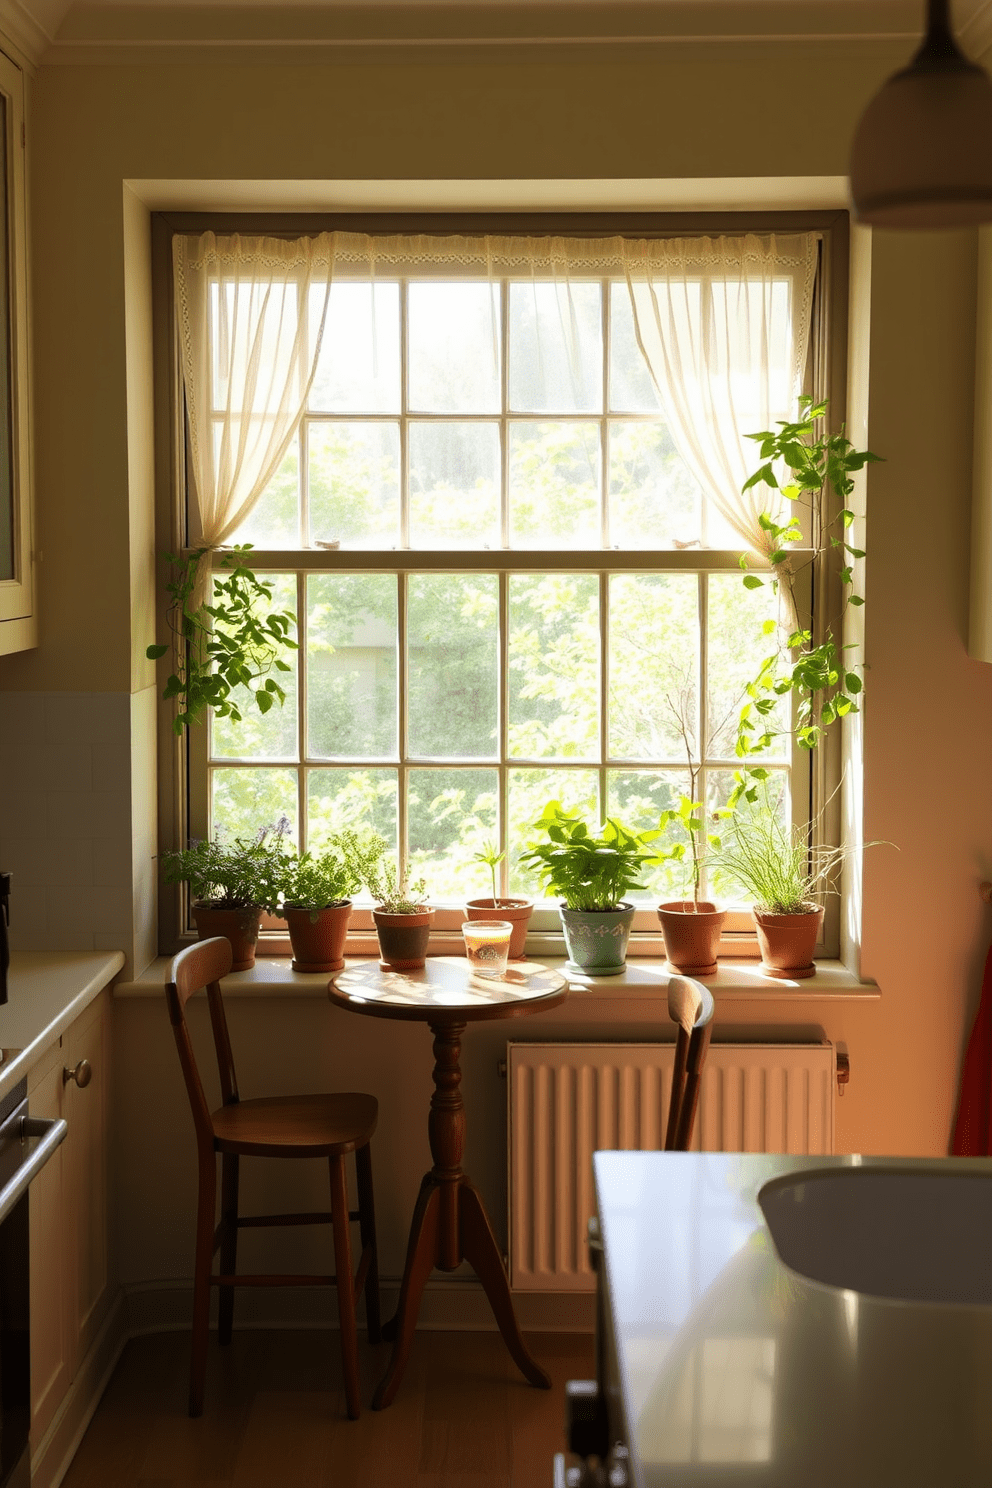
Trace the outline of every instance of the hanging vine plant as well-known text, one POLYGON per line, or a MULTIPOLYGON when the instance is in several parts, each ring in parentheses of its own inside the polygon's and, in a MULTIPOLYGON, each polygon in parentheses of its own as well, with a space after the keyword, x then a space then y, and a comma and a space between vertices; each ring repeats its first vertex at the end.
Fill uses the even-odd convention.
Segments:
POLYGON ((200 562, 210 550, 202 548, 183 554, 166 554, 172 573, 166 588, 171 600, 167 613, 172 642, 148 646, 146 657, 157 661, 172 650, 176 668, 168 678, 162 697, 179 702, 173 728, 178 735, 191 724, 201 722, 207 710, 238 723, 243 720, 237 689, 247 689, 262 715, 286 700, 284 691, 272 672, 288 673, 293 669, 280 653, 297 649, 294 612, 272 609, 272 584, 258 577, 243 560, 252 544, 237 545, 221 559, 221 572, 214 574, 212 602, 195 608, 192 604, 200 562))
MULTIPOLYGON (((847 606, 862 607, 865 598, 856 589, 854 564, 866 554, 849 540, 856 515, 847 504, 854 489, 854 474, 881 458, 868 450, 856 450, 844 433, 818 433, 817 426, 829 406, 805 394, 799 398, 799 420, 779 423, 777 429, 747 436, 759 443, 761 463, 742 489, 762 484, 779 491, 791 504, 812 497, 813 542, 805 565, 815 564, 830 550, 840 555, 841 605, 818 644, 813 643, 812 631, 796 621, 784 633, 779 621, 766 620, 763 633, 779 638, 774 652, 766 657, 748 687, 738 722, 737 757, 744 760, 767 749, 777 732, 769 720, 779 698, 791 695, 795 703, 795 722, 788 730, 803 750, 814 750, 826 729, 846 715, 858 712, 863 685, 863 666, 849 654, 854 648, 839 639, 847 606), (818 498, 827 486, 841 505, 835 517, 824 523, 818 498), (780 483, 774 465, 786 467, 789 479, 780 483)), ((804 540, 797 514, 787 512, 780 523, 765 512, 758 519, 769 539, 772 574, 768 580, 746 572, 742 583, 751 590, 769 583, 774 591, 785 590, 789 615, 797 615, 795 550, 804 540)), ((766 780, 768 771, 749 764, 737 772, 737 784, 729 803, 732 808, 742 797, 753 802, 758 794, 753 782, 766 780)), ((740 556, 741 568, 748 569, 747 555, 740 556)))

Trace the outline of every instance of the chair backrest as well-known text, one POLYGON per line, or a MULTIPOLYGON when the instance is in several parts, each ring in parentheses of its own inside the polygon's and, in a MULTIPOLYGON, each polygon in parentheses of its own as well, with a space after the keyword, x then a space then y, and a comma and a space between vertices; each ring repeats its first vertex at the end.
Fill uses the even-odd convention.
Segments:
POLYGON ((202 988, 206 988, 214 1044, 217 1058, 222 1098, 225 1105, 236 1103, 239 1099, 236 1075, 219 980, 230 972, 233 958, 231 944, 226 938, 217 937, 192 944, 173 959, 165 989, 169 1013, 191 1106, 198 1142, 207 1143, 212 1151, 213 1133, 209 1107, 202 1085, 186 1020, 185 1010, 189 997, 202 988))
POLYGON ((687 977, 672 976, 669 982, 668 996, 669 1016, 678 1026, 671 1096, 665 1144, 665 1150, 687 1151, 691 1140, 699 1090, 699 1083, 711 1032, 714 1007, 712 995, 701 983, 687 977))

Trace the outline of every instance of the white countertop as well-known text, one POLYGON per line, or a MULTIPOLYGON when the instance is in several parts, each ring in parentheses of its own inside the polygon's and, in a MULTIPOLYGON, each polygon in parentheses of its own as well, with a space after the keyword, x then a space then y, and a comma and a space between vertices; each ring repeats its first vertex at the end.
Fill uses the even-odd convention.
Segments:
MULTIPOLYGON (((737 1488, 836 1488, 974 1488, 992 1481, 992 1306, 938 1301, 905 1302, 807 1279, 781 1261, 756 1198, 766 1181, 784 1173, 877 1168, 900 1175, 930 1173, 992 1181, 992 1159, 928 1160, 597 1152, 594 1165, 618 1368, 622 1420, 635 1488, 737 1488)), ((982 1267, 992 1243, 971 1226, 971 1249, 982 1267)), ((799 1227, 817 1223, 804 1214, 812 1179, 798 1210, 799 1227)), ((956 1257, 945 1253, 938 1270, 953 1273, 956 1257)), ((959 1232, 961 1254, 969 1248, 967 1233, 959 1232)), ((806 1233, 823 1247, 820 1229, 806 1233)))
POLYGON ((8 979, 8 1003, 0 1007, 0 1049, 20 1051, 0 1064, 0 1097, 26 1075, 29 1069, 124 966, 123 952, 84 951, 74 952, 18 951, 12 953, 8 979))

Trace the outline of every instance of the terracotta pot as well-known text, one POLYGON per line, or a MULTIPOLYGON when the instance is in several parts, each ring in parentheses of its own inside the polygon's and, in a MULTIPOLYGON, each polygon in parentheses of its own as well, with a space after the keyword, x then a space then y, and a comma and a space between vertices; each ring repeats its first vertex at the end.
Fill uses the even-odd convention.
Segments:
POLYGON ((571 910, 562 905, 559 909, 568 958, 567 969, 594 976, 618 974, 624 970, 627 944, 635 907, 627 902, 613 909, 598 911, 571 910))
POLYGON ((509 960, 526 960, 524 949, 529 921, 533 911, 533 902, 520 898, 499 899, 481 898, 466 902, 465 911, 467 921, 491 919, 495 918, 510 922, 513 926, 510 942, 509 960))
POLYGON ((761 970, 767 976, 779 979, 804 979, 814 976, 816 969, 813 956, 824 912, 821 906, 805 912, 794 914, 774 914, 752 908, 759 946, 762 954, 761 970))
POLYGON ((283 906, 293 952, 292 969, 301 972, 331 972, 339 970, 344 966, 343 952, 352 906, 350 899, 314 910, 287 904, 283 906))
POLYGON ((701 900, 697 908, 691 900, 665 902, 657 907, 657 913, 663 930, 668 966, 681 974, 691 976, 706 976, 716 973, 720 941, 727 911, 717 909, 714 903, 701 900))
POLYGON ((192 915, 200 941, 220 936, 228 939, 232 947, 232 971, 248 970, 255 965, 255 952, 262 910, 258 907, 227 909, 206 905, 193 905, 192 915))
POLYGON ((380 965, 385 970, 411 970, 423 968, 434 914, 434 908, 425 908, 415 913, 395 914, 379 909, 373 909, 372 913, 377 932, 381 954, 380 965))

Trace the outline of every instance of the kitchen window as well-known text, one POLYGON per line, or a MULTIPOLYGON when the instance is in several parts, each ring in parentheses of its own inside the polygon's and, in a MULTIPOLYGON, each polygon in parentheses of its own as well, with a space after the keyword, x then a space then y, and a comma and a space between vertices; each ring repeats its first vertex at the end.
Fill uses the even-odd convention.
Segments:
MULTIPOLYGON (((536 892, 517 860, 531 823, 550 798, 643 830, 688 790, 690 762, 707 812, 725 803, 733 782, 735 725, 742 687, 768 648, 762 625, 776 616, 771 591, 742 586, 734 445, 715 416, 731 407, 743 434, 792 415, 799 390, 826 392, 829 232, 789 232, 640 237, 332 234, 333 269, 287 295, 281 314, 295 315, 309 381, 285 448, 259 493, 224 534, 224 544, 253 543, 252 565, 272 579, 276 607, 295 611, 299 646, 282 709, 214 721, 190 735, 184 802, 188 835, 248 835, 284 813, 300 846, 318 848, 326 833, 346 825, 372 824, 427 877, 432 902, 449 908, 453 930, 465 898, 490 892, 477 852, 490 840, 503 849, 501 892, 536 892), (711 394, 707 356, 727 385, 711 394)), ((247 423, 235 384, 250 367, 226 238, 185 233, 177 262, 211 261, 200 292, 207 343, 198 413, 200 465, 187 448, 183 541, 197 546, 203 458, 216 475, 247 423)), ((794 758, 786 737, 764 759, 783 812, 808 820, 812 785, 806 757, 794 758)), ((682 868, 671 862, 648 871, 634 930, 658 935, 654 903, 683 895, 682 868)), ((552 905, 535 913, 533 929, 551 931, 558 920, 552 905)), ((252 438, 269 438, 268 413, 254 417, 252 438)), ((180 304, 179 361, 189 355, 180 304)), ((262 377, 280 373, 276 343, 262 377)))

